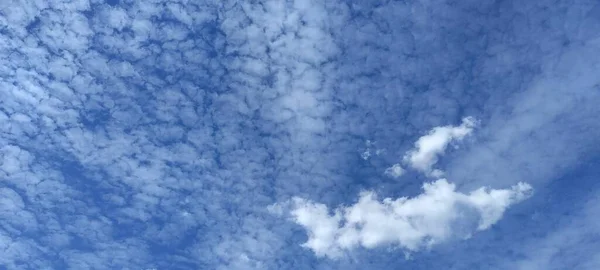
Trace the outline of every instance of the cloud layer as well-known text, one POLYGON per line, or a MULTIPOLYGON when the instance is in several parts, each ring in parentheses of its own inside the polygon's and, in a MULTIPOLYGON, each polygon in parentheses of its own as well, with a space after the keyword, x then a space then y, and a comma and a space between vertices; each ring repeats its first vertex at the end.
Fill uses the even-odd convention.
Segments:
MULTIPOLYGON (((290 1, 84 0, 0 1, 0 255, 0 269, 387 269, 400 266, 412 269, 491 269, 505 265, 503 260, 540 261, 531 265, 559 265, 564 268, 599 269, 592 255, 582 256, 579 265, 552 250, 538 258, 527 248, 553 244, 578 228, 560 225, 571 222, 589 228, 598 222, 573 214, 599 188, 576 174, 586 164, 595 164, 600 145, 598 76, 600 9, 596 0, 484 1, 290 1), (373 190, 380 198, 417 197, 424 180, 406 162, 394 167, 426 129, 459 122, 467 114, 483 122, 462 149, 430 166, 432 171, 441 168, 464 197, 484 186, 499 190, 525 181, 535 187, 537 195, 513 207, 490 229, 467 241, 455 241, 451 250, 441 244, 426 252, 418 252, 408 261, 377 249, 354 249, 353 259, 323 260, 301 246, 307 234, 300 226, 268 213, 267 206, 296 197, 330 206, 354 205, 360 190, 373 190), (544 223, 531 221, 541 211, 544 223)), ((570 246, 598 255, 597 243, 580 241, 570 246)), ((573 239, 591 239, 584 233, 573 239)))

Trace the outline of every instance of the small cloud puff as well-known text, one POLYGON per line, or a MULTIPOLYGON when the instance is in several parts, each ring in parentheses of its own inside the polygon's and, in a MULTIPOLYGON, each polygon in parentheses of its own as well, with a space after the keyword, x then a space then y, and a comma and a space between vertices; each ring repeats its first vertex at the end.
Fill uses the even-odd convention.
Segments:
POLYGON ((432 167, 438 161, 438 157, 444 153, 448 145, 453 141, 459 141, 468 135, 471 134, 477 122, 473 117, 467 117, 462 119, 462 124, 458 126, 445 126, 433 128, 428 134, 421 137, 415 142, 415 148, 407 153, 404 157, 404 161, 413 168, 428 175, 436 177, 441 177, 444 173, 440 170, 433 170, 432 167))
POLYGON ((394 178, 398 178, 404 174, 405 172, 405 171, 401 166, 400 164, 395 164, 390 167, 386 169, 384 173, 388 176, 394 178))

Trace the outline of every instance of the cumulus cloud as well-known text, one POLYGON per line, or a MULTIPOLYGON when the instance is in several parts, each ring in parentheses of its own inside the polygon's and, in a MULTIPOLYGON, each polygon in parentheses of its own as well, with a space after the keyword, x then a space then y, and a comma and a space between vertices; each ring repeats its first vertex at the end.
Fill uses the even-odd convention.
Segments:
MULTIPOLYGON (((467 194, 456 191, 456 186, 443 178, 430 183, 422 184, 423 192, 416 197, 386 198, 380 201, 374 191, 365 191, 360 194, 358 201, 349 206, 343 206, 330 210, 326 205, 295 197, 287 207, 293 221, 303 227, 308 232, 308 240, 301 246, 311 249, 317 256, 335 258, 356 247, 373 248, 386 245, 398 246, 408 251, 416 251, 448 240, 469 238, 475 232, 485 230, 500 220, 508 207, 529 197, 532 193, 532 187, 528 184, 520 182, 509 189, 490 189, 482 187, 467 194)), ((441 177, 443 171, 431 168, 437 161, 438 155, 443 154, 446 148, 452 141, 461 140, 472 132, 476 122, 473 117, 465 117, 460 126, 449 126, 435 127, 426 135, 419 138, 415 144, 415 149, 407 153, 405 161, 418 170, 435 177, 441 177)), ((383 172, 389 177, 398 178, 406 172, 400 164, 394 164, 383 172)), ((284 206, 276 204, 270 207, 271 212, 280 214, 285 213, 284 206)))
POLYGON ((454 141, 460 141, 466 136, 472 133, 476 123, 476 120, 472 117, 467 117, 462 119, 462 124, 458 126, 445 126, 433 128, 428 134, 421 137, 415 142, 415 148, 407 153, 403 160, 413 168, 433 176, 441 176, 442 172, 439 170, 432 170, 432 166, 437 163, 439 155, 443 155, 448 145, 454 141))
POLYGON ((492 189, 480 188, 467 194, 456 191, 455 185, 443 179, 423 185, 423 193, 415 197, 387 198, 379 200, 374 192, 370 191, 361 193, 357 202, 349 206, 341 206, 331 211, 326 205, 295 197, 291 204, 291 214, 293 221, 305 228, 308 233, 308 241, 302 245, 310 249, 318 256, 324 256, 335 258, 356 247, 372 248, 387 245, 398 246, 409 251, 415 251, 452 239, 470 237, 473 233, 487 229, 501 219, 505 211, 508 207, 529 197, 532 191, 532 187, 525 183, 520 183, 508 189, 492 189))

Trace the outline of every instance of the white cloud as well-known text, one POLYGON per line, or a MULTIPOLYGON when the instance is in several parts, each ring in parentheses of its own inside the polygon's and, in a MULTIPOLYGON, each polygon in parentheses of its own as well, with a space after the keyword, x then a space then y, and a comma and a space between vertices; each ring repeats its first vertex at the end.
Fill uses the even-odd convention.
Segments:
POLYGON ((331 212, 326 205, 299 198, 293 199, 290 212, 294 222, 304 227, 308 233, 308 241, 302 245, 312 250, 317 256, 338 257, 348 250, 358 247, 372 248, 387 245, 395 245, 410 251, 415 251, 451 239, 470 237, 473 233, 487 229, 498 221, 508 207, 529 197, 533 188, 522 182, 509 189, 489 189, 481 188, 467 194, 456 192, 455 185, 443 179, 423 185, 424 193, 412 198, 402 197, 397 199, 387 198, 379 200, 374 192, 362 192, 356 204, 339 207, 331 212))
POLYGON ((397 178, 401 176, 405 173, 405 171, 401 166, 400 164, 395 164, 390 167, 386 169, 384 173, 389 176, 393 178, 397 178))
MULTIPOLYGON (((293 194, 313 194, 328 203, 355 187, 355 148, 367 134, 387 149, 398 149, 412 129, 428 128, 461 112, 476 112, 494 137, 482 149, 495 149, 493 163, 474 154, 459 167, 477 180, 476 187, 488 179, 533 179, 519 175, 522 169, 497 165, 498 152, 516 153, 508 158, 550 168, 556 165, 522 153, 540 153, 536 143, 525 149, 519 142, 532 131, 548 136, 529 140, 553 144, 545 150, 557 152, 556 132, 549 128, 538 130, 539 123, 552 124, 555 109, 581 111, 568 122, 579 124, 585 115, 587 125, 595 123, 597 92, 584 88, 565 103, 565 94, 580 87, 568 83, 582 76, 595 86, 593 42, 574 41, 583 28, 566 30, 572 49, 566 50, 540 46, 533 30, 513 25, 537 44, 533 47, 506 31, 491 29, 499 15, 513 18, 513 12, 476 13, 477 30, 449 20, 448 14, 462 18, 463 6, 393 3, 379 5, 301 0, 260 2, 218 1, 157 0, 106 5, 95 1, 18 1, 0 1, 4 39, 0 40, 1 105, 0 112, 0 173, 4 186, 0 187, 0 234, 1 264, 9 269, 47 269, 56 267, 113 269, 176 268, 246 269, 253 268, 344 268, 297 260, 298 245, 289 246, 290 229, 260 215, 265 206, 293 194), (515 105, 503 98, 529 83, 527 70, 537 70, 535 58, 519 58, 539 47, 545 47, 544 56, 570 51, 585 56, 565 62, 548 87, 563 84, 568 91, 544 91, 545 85, 520 104, 512 121, 499 114, 489 121, 488 113, 509 111, 496 104, 515 105), (514 172, 518 177, 487 177, 473 173, 464 163, 480 168, 476 172, 514 172), (479 31, 502 34, 503 43, 490 34, 490 42, 477 42, 479 31), (470 61, 472 53, 486 55, 470 61), (502 128, 516 129, 509 132, 496 132, 502 128), (427 91, 411 91, 426 85, 427 91), (586 46, 585 51, 572 45, 586 46)), ((387 156, 374 145, 367 150, 374 165, 387 156)), ((554 19, 579 28, 581 16, 558 16, 554 19)), ((550 44, 564 44, 564 34, 553 35, 550 44)), ((581 141, 565 135, 565 139, 585 148, 581 141)), ((586 138, 596 138, 591 128, 586 138)))
POLYGON ((438 156, 444 154, 447 147, 452 141, 462 140, 467 135, 471 134, 476 123, 475 119, 471 117, 467 117, 462 120, 462 124, 459 126, 445 126, 433 128, 428 134, 419 138, 415 144, 415 149, 411 150, 405 155, 404 160, 406 162, 412 167, 427 174, 432 174, 437 177, 441 176, 442 171, 438 170, 432 171, 432 167, 438 160, 438 156))

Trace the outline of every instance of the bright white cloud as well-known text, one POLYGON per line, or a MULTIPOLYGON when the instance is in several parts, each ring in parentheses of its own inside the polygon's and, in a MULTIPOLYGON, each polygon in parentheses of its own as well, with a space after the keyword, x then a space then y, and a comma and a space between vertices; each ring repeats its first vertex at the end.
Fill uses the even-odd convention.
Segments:
POLYGON ((397 199, 387 198, 379 200, 374 192, 362 192, 356 204, 339 207, 331 212, 326 205, 299 198, 293 199, 290 211, 293 221, 305 228, 308 233, 308 241, 302 245, 312 250, 317 256, 338 257, 346 251, 357 247, 372 248, 385 245, 396 245, 412 252, 451 239, 469 238, 475 232, 487 229, 498 221, 508 207, 529 197, 533 189, 528 184, 520 183, 509 189, 491 189, 481 188, 466 194, 457 192, 455 185, 444 179, 422 185, 424 193, 412 198, 402 197, 397 199))
POLYGON ((438 160, 438 156, 444 154, 447 147, 452 141, 457 141, 461 140, 472 132, 477 120, 471 117, 467 117, 462 120, 462 124, 458 126, 445 126, 433 128, 428 134, 421 137, 416 141, 414 149, 410 151, 405 155, 404 160, 407 163, 413 168, 428 174, 432 174, 437 177, 441 176, 443 172, 439 170, 432 171, 432 167, 438 160))

